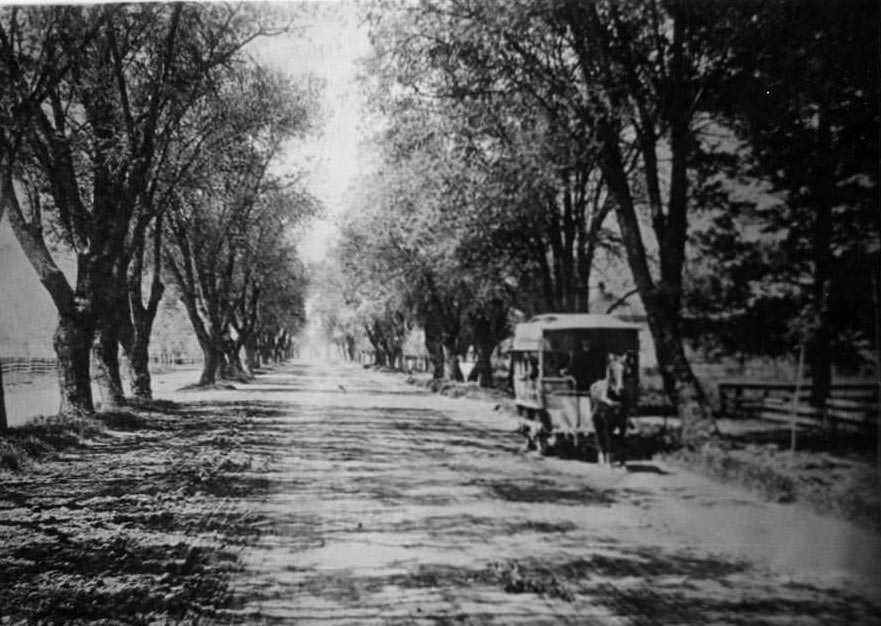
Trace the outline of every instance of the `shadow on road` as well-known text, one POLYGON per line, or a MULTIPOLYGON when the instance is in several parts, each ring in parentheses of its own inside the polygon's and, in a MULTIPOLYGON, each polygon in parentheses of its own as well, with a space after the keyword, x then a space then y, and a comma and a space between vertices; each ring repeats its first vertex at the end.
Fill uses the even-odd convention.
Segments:
MULTIPOLYGON (((308 614, 314 619, 321 615, 321 607, 334 606, 333 615, 354 619, 382 613, 386 624, 405 624, 417 619, 439 624, 460 623, 493 625, 512 624, 549 624, 626 623, 639 625, 720 623, 741 626, 768 626, 779 624, 821 624, 833 626, 869 625, 875 623, 878 607, 854 595, 807 585, 786 585, 772 588, 745 563, 718 558, 690 557, 658 549, 611 547, 605 553, 585 558, 555 558, 492 561, 480 568, 428 563, 398 563, 407 572, 384 575, 362 575, 350 570, 314 572, 292 568, 294 575, 300 574, 297 590, 305 605, 317 607, 308 614), (466 618, 457 619, 456 606, 468 607, 466 618)), ((262 616, 263 623, 283 622, 288 618, 262 616)), ((262 600, 283 599, 269 592, 262 600)))
POLYGON ((627 471, 631 473, 649 473, 661 475, 669 475, 671 472, 666 471, 654 464, 640 463, 628 463, 626 467, 627 471))
MULTIPOLYGON (((292 394, 286 402, 261 399, 254 393, 176 403, 159 400, 99 417, 111 432, 60 452, 31 473, 14 475, 0 484, 0 615, 22 623, 86 622, 113 619, 115 623, 340 623, 509 625, 514 624, 722 624, 769 626, 782 623, 831 626, 877 624, 878 607, 853 593, 804 584, 787 584, 741 560, 635 544, 623 531, 625 508, 652 494, 629 488, 591 485, 582 473, 521 453, 517 434, 464 424, 432 406, 430 396, 402 407, 348 405, 340 389, 327 405, 292 394)), ((650 463, 630 463, 631 473, 666 473, 650 463)), ((328 382, 309 368, 290 367, 304 376, 328 382)), ((270 383, 270 387, 294 391, 299 386, 270 383)))
POLYGON ((255 542, 266 522, 245 503, 265 497, 270 486, 265 474, 271 455, 247 444, 247 439, 260 440, 261 420, 282 414, 280 408, 251 403, 194 402, 182 404, 159 401, 140 403, 130 410, 97 415, 108 429, 50 456, 26 473, 4 475, 0 485, 0 615, 14 623, 88 623, 112 618, 115 623, 170 623, 204 621, 237 605, 228 583, 238 570, 241 547, 255 542))

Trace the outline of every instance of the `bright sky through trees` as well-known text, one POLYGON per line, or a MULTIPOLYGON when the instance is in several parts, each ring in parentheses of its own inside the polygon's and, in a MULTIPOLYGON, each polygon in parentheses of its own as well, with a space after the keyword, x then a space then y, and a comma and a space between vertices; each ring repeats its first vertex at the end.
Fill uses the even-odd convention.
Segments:
POLYGON ((262 40, 253 48, 256 57, 293 76, 312 74, 325 83, 322 101, 323 128, 305 144, 298 140, 280 164, 279 169, 305 166, 309 174, 309 187, 326 208, 325 218, 316 220, 305 235, 300 253, 307 261, 321 259, 336 233, 334 222, 342 207, 345 192, 359 171, 360 157, 358 150, 362 104, 356 80, 358 59, 367 53, 369 46, 366 26, 360 24, 357 4, 351 0, 336 2, 322 1, 273 5, 290 14, 294 27, 291 33, 262 40))

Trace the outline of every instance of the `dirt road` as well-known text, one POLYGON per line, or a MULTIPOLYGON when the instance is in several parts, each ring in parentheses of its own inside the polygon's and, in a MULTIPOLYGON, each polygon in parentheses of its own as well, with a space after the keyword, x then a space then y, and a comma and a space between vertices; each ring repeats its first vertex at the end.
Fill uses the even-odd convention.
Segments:
POLYGON ((251 599, 242 610, 249 620, 295 623, 592 624, 699 624, 718 623, 869 624, 878 617, 878 605, 867 600, 880 578, 878 538, 798 508, 764 504, 745 494, 651 464, 633 464, 628 472, 523 453, 511 419, 483 403, 427 394, 392 377, 350 368, 294 366, 251 385, 249 391, 276 408, 271 493, 258 511, 273 523, 258 545, 246 551, 247 572, 237 580, 238 592, 251 599))
POLYGON ((524 453, 512 419, 483 402, 436 396, 404 383, 402 378, 349 366, 296 363, 279 368, 237 388, 162 393, 175 403, 159 403, 144 414, 106 418, 111 435, 0 485, 0 585, 0 616, 4 623, 121 623, 452 624, 737 624, 855 625, 880 623, 881 542, 877 536, 794 506, 773 505, 683 472, 644 462, 620 471, 524 453))

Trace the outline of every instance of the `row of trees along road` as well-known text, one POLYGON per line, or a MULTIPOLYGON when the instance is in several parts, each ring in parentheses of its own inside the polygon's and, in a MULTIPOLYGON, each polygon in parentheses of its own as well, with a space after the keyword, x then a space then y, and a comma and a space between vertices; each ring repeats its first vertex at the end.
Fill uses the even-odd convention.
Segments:
POLYGON ((212 318, 210 341, 237 324, 241 344, 253 350, 255 336, 280 335, 302 319, 295 305, 291 317, 267 310, 302 298, 303 273, 296 265, 281 265, 273 287, 253 281, 257 266, 292 258, 291 244, 281 236, 251 239, 254 229, 286 226, 310 213, 313 203, 294 191, 294 183, 270 178, 267 165, 283 141, 307 131, 314 116, 315 87, 293 85, 256 66, 244 50, 252 40, 284 30, 262 21, 267 13, 254 7, 209 3, 34 7, 4 7, 0 14, 0 202, 23 249, 59 311, 54 346, 58 357, 62 414, 87 414, 93 411, 89 362, 92 351, 104 400, 108 407, 125 403, 118 356, 120 346, 132 373, 133 395, 149 399, 148 341, 163 288, 162 279, 169 264, 195 324, 202 314, 212 318), (211 246, 216 266, 223 260, 223 272, 199 287, 200 294, 213 294, 211 302, 189 299, 187 273, 205 274, 202 257, 211 246), (75 279, 69 281, 57 259, 69 254, 75 258, 75 279), (233 247, 215 237, 223 222, 234 241, 248 241, 248 246, 233 247), (254 100, 267 107, 247 110, 254 100), (182 231, 190 243, 181 248, 182 231))
POLYGON ((338 260, 350 314, 340 317, 338 336, 367 335, 381 358, 393 358, 408 325, 421 325, 437 376, 456 376, 454 355, 465 345, 475 345, 485 365, 492 346, 509 331, 508 312, 588 311, 588 283, 597 255, 619 255, 630 269, 632 283, 646 312, 665 388, 682 419, 684 441, 695 446, 716 431, 705 395, 685 356, 684 342, 691 339, 740 353, 779 354, 807 342, 812 361, 814 401, 822 404, 828 394, 830 360, 872 342, 870 277, 878 268, 878 123, 879 99, 877 5, 871 2, 633 2, 427 0, 416 5, 376 3, 368 15, 375 51, 366 68, 366 83, 375 112, 388 123, 376 138, 382 164, 365 184, 345 228, 338 260))

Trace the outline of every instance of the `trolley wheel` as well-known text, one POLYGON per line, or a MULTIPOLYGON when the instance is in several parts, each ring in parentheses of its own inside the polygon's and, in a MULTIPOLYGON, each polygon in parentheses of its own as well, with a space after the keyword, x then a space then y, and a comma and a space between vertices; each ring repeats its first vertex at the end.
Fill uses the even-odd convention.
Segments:
POLYGON ((577 456, 578 451, 576 435, 574 433, 570 433, 565 436, 563 443, 564 447, 563 451, 566 457, 571 457, 577 456))
POLYGON ((598 461, 598 447, 597 449, 595 438, 588 435, 585 434, 581 435, 578 447, 579 457, 584 461, 593 463, 598 461))
POLYGON ((546 436, 541 436, 537 438, 537 447, 539 452, 541 456, 548 456, 550 452, 550 448, 546 436))

